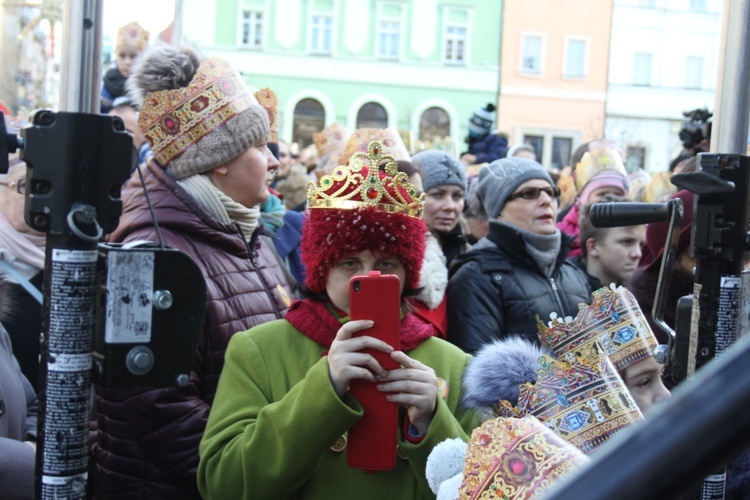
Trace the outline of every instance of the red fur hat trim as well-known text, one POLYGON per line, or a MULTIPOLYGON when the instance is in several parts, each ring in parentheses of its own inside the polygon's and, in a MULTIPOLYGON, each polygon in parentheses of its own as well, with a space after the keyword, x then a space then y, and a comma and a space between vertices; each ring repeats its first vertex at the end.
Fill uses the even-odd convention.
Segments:
POLYGON ((305 264, 307 273, 305 285, 314 292, 325 292, 328 273, 333 264, 342 258, 368 250, 377 255, 398 257, 406 271, 405 288, 415 289, 419 287, 420 272, 423 262, 426 243, 426 226, 423 220, 397 213, 387 213, 374 207, 349 210, 339 209, 309 209, 303 227, 301 245, 302 258, 305 264))

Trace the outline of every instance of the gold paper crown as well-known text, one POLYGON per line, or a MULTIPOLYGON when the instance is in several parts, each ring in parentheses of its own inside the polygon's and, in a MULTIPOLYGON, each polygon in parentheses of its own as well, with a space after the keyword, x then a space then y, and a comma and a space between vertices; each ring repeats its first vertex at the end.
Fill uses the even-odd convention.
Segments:
POLYGON ((348 166, 338 166, 331 174, 322 176, 318 188, 312 181, 308 185, 308 209, 339 209, 350 210, 365 207, 376 207, 382 211, 390 213, 399 213, 416 218, 420 218, 424 205, 424 192, 417 197, 418 190, 409 181, 406 173, 398 171, 394 156, 383 154, 383 147, 380 141, 372 141, 369 145, 366 154, 359 152, 352 155, 348 166), (385 174, 382 177, 377 167, 386 161, 385 174))
POLYGON ((594 149, 589 151, 584 154, 580 162, 576 165, 574 174, 576 190, 580 194, 584 188, 594 176, 605 171, 614 171, 620 173, 625 178, 627 178, 627 174, 619 152, 612 148, 605 149, 594 149))
POLYGON ((512 498, 518 500, 536 498, 547 492, 555 482, 589 460, 586 456, 547 428, 532 415, 521 418, 501 418, 489 420, 473 431, 467 449, 459 495, 459 499, 492 498, 512 498))
POLYGON ((147 31, 136 22, 132 22, 118 29, 116 47, 120 47, 124 45, 129 45, 134 46, 141 51, 145 50, 148 46, 149 40, 149 32, 147 31))
POLYGON ((340 156, 339 163, 344 164, 348 163, 350 158, 357 152, 367 152, 369 144, 373 141, 378 140, 383 146, 383 152, 392 156, 397 160, 403 160, 410 161, 411 157, 397 129, 391 127, 383 129, 367 128, 361 128, 354 131, 349 138, 340 156))
POLYGON ((525 383, 520 386, 520 394, 517 407, 512 407, 508 401, 499 401, 498 414, 507 417, 533 415, 562 437, 584 453, 589 454, 600 445, 632 422, 643 418, 635 402, 611 362, 598 344, 591 344, 558 360, 545 355, 540 356, 536 384, 525 383))
POLYGON ((578 313, 572 321, 566 323, 554 318, 548 327, 538 319, 539 337, 542 345, 553 351, 558 357, 592 345, 596 342, 600 343, 618 371, 622 371, 631 365, 653 355, 658 343, 632 293, 622 286, 616 288, 612 285, 593 292, 593 300, 591 305, 580 304, 578 313))
POLYGON ((187 87, 153 92, 146 97, 140 109, 138 123, 150 145, 157 161, 164 166, 180 156, 190 147, 238 114, 257 104, 255 97, 246 89, 244 80, 225 60, 214 58, 207 58, 202 61, 193 79, 187 87))
POLYGON ((268 142, 274 144, 278 144, 279 138, 279 122, 278 118, 279 114, 278 103, 278 99, 276 93, 269 88, 264 88, 255 92, 254 94, 259 104, 267 111, 269 118, 270 129, 269 131, 268 142))
POLYGON ((322 131, 313 134, 313 141, 320 156, 328 155, 329 154, 336 150, 341 151, 346 144, 349 134, 347 128, 343 125, 339 123, 332 123, 324 128, 322 131))
POLYGON ((668 201, 671 196, 678 192, 678 187, 674 185, 671 181, 672 172, 666 171, 654 174, 651 179, 645 187, 643 201, 649 203, 660 203, 668 201))

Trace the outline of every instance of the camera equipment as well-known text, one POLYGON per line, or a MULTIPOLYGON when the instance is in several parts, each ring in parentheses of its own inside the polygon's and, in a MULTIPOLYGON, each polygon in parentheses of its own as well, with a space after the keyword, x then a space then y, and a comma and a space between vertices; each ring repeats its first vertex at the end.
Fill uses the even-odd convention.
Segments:
POLYGON ((705 108, 682 112, 686 118, 679 133, 679 137, 685 149, 687 149, 695 153, 709 151, 706 149, 698 148, 698 146, 704 139, 710 141, 712 124, 711 119, 713 115, 706 109, 705 108))

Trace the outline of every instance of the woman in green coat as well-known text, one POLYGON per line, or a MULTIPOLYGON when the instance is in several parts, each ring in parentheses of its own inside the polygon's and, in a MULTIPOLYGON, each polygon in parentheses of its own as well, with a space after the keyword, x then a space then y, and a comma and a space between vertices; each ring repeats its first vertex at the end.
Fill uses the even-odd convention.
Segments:
POLYGON ((457 437, 465 440, 478 422, 474 413, 459 408, 462 372, 470 356, 434 336, 434 328, 403 308, 400 351, 371 336, 351 336, 374 325, 372 320, 349 321, 349 279, 375 271, 399 276, 402 286, 402 299, 418 286, 425 245, 425 227, 420 218, 423 202, 389 156, 381 156, 379 143, 372 142, 367 155, 358 152, 347 167, 340 167, 320 180, 320 187, 309 186, 308 213, 303 230, 302 251, 308 273, 305 283, 310 297, 292 304, 285 318, 236 334, 229 345, 219 387, 200 448, 199 489, 205 498, 309 498, 408 499, 433 497, 424 475, 426 460, 433 447, 445 439, 457 437), (374 473, 348 467, 346 457, 346 433, 363 415, 362 407, 349 391, 349 383, 358 379, 373 382, 389 401, 399 404, 398 456, 394 469, 374 473), (400 367, 389 372, 362 349, 374 349, 387 353, 400 367), (387 161, 386 173, 368 177, 368 165, 377 165, 387 161))

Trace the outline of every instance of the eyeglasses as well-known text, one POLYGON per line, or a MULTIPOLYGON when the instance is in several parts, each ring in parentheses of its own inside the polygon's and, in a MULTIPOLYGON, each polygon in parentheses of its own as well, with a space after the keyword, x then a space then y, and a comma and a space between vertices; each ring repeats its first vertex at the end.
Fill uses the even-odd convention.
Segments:
POLYGON ((17 181, 13 181, 5 182, 0 181, 0 185, 4 185, 15 189, 19 194, 24 195, 26 191, 26 178, 22 178, 17 181))
POLYGON ((507 201, 510 201, 518 198, 522 198, 526 200, 535 200, 539 198, 542 192, 546 193, 551 198, 556 198, 560 196, 561 192, 557 186, 549 186, 545 187, 531 187, 525 188, 508 196, 507 201))

